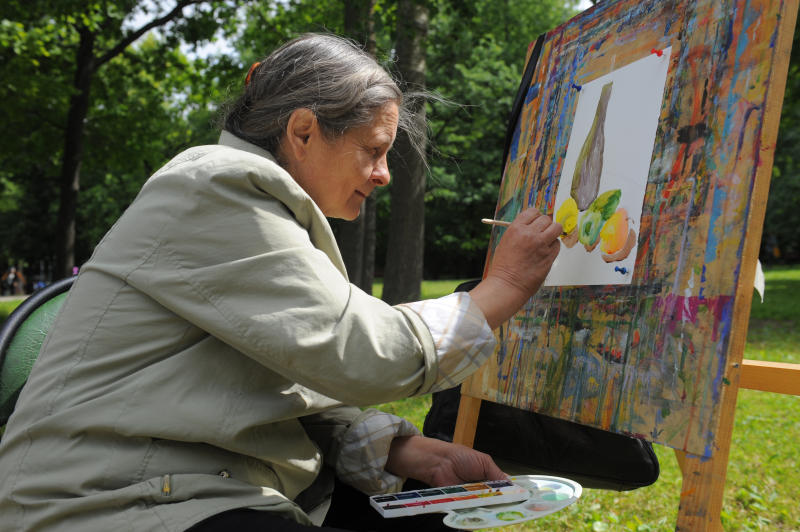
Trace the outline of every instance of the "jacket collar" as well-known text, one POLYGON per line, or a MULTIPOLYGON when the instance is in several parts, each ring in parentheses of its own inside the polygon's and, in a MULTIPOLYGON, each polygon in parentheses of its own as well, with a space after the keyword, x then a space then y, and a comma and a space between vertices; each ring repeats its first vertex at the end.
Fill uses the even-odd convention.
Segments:
POLYGON ((330 259, 347 279, 347 273, 337 244, 327 219, 313 200, 277 162, 276 158, 268 151, 234 135, 226 130, 222 130, 217 144, 250 153, 269 160, 276 171, 268 173, 269 178, 259 181, 259 185, 268 193, 280 201, 290 210, 297 221, 308 231, 314 245, 327 254, 330 259))

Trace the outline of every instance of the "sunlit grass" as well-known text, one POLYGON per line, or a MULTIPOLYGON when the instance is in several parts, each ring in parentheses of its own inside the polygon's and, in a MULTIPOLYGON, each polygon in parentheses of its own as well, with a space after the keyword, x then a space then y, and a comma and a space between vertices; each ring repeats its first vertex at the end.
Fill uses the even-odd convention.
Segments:
MULTIPOLYGON (((725 531, 775 530, 800 532, 800 449, 800 397, 741 389, 739 393, 721 518, 725 531)), ((656 444, 655 449, 662 470, 659 480, 651 486, 628 492, 586 489, 578 503, 544 518, 494 530, 506 532, 542 531, 671 531, 675 529, 681 485, 681 475, 673 450, 656 444)), ((783 267, 765 270, 766 286, 764 303, 754 294, 745 354, 745 358, 800 363, 800 267, 783 267)), ((380 406, 406 418, 421 428, 430 403, 429 397, 419 397, 380 406)))
MULTIPOLYGON (((735 421, 722 514, 723 527, 727 531, 773 530, 782 531, 800 531, 800 473, 797 468, 800 464, 800 397, 740 389, 735 421)), ((562 511, 535 521, 502 528, 503 532, 571 530, 584 531, 674 531, 681 485, 681 477, 673 450, 656 444, 655 449, 661 465, 660 479, 651 486, 628 492, 586 489, 578 503, 562 511)), ((745 358, 800 363, 800 266, 766 269, 765 303, 754 295, 745 351, 745 358)), ((408 419, 420 428, 430 405, 430 395, 381 405, 381 409, 408 419)), ((435 298, 451 293, 462 280, 423 281, 422 298, 435 298)), ((21 301, 0 301, 0 322, 21 301)), ((372 293, 380 298, 383 284, 377 282, 372 293)))
MULTIPOLYGON (((452 293, 458 285, 467 280, 464 279, 460 280, 447 280, 423 281, 421 287, 421 299, 428 299, 437 298, 452 293)), ((373 285, 372 295, 377 298, 381 298, 383 291, 383 279, 377 279, 373 285)))
POLYGON ((0 323, 2 323, 7 317, 23 300, 23 297, 18 299, 12 299, 0 301, 0 323))

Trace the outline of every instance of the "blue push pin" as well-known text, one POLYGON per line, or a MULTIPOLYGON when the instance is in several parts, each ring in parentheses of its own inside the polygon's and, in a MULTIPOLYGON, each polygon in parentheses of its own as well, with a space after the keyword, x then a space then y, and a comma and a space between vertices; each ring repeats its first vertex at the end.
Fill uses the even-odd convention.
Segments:
POLYGON ((581 85, 578 85, 574 83, 572 83, 572 87, 578 91, 581 91, 582 87, 581 85))
POLYGON ((615 266, 614 271, 617 272, 622 273, 620 274, 625 275, 629 272, 628 271, 625 267, 615 266))

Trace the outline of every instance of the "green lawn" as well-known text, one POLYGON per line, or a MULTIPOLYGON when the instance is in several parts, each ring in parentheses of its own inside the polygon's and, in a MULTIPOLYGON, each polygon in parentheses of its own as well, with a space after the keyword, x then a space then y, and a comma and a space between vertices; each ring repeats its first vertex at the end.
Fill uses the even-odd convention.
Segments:
MULTIPOLYGON (((725 531, 773 530, 800 532, 800 397, 761 392, 742 389, 739 393, 722 516, 725 531)), ((568 530, 587 531, 674 531, 681 488, 681 475, 672 449, 657 445, 655 449, 661 465, 660 479, 651 486, 628 492, 586 489, 578 503, 558 513, 528 523, 496 529, 506 532, 568 530)), ((800 363, 800 266, 766 269, 766 287, 764 304, 754 293, 745 358, 800 363)), ((420 427, 430 403, 429 397, 421 397, 379 406, 409 419, 420 427)), ((440 286, 441 292, 430 291, 431 297, 448 293, 453 289, 445 284, 440 286)))
MULTIPOLYGON (((745 390, 739 392, 722 517, 724 529, 730 531, 768 530, 800 531, 800 401, 800 397, 745 390)), ((630 492, 618 492, 586 489, 578 503, 556 514, 520 525, 502 528, 504 532, 564 530, 593 531, 663 531, 674 530, 681 479, 673 451, 663 446, 655 446, 661 465, 661 477, 654 485, 630 492)), ((766 269, 766 290, 764 304, 755 294, 752 307, 745 358, 800 363, 800 266, 766 269)), ((382 409, 406 417, 420 427, 430 404, 428 396, 381 405, 382 409)), ((461 280, 427 282, 423 283, 423 297, 436 297, 451 293, 461 280)), ((0 321, 15 305, 0 301, 0 321)), ((383 286, 377 283, 373 293, 379 297, 383 286)))

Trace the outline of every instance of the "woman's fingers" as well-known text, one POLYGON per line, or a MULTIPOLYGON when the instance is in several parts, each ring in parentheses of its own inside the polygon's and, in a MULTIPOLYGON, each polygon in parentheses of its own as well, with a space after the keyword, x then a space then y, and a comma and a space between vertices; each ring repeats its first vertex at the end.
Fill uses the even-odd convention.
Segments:
POLYGON ((563 230, 562 226, 534 208, 528 208, 521 212, 504 232, 496 249, 484 281, 471 291, 472 298, 481 309, 488 322, 493 328, 512 315, 539 289, 561 248, 558 238, 563 230))
POLYGON ((530 207, 519 213, 512 223, 517 222, 528 225, 541 216, 539 210, 534 207, 530 207))

